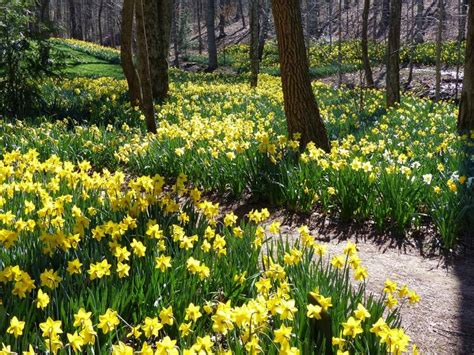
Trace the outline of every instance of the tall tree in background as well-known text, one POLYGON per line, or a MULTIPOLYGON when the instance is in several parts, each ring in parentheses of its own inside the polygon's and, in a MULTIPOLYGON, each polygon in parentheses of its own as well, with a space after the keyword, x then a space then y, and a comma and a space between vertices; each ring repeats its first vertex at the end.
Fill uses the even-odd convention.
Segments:
POLYGON ((362 18, 362 31, 361 38, 362 62, 363 64, 367 86, 372 88, 375 86, 374 83, 373 76, 368 53, 368 26, 369 18, 370 0, 364 0, 364 4, 362 18))
POLYGON ((172 14, 173 0, 156 0, 152 1, 144 1, 144 6, 145 24, 148 53, 150 68, 150 74, 154 99, 161 102, 166 98, 169 89, 168 60, 170 45, 170 41, 172 14))
POLYGON ((250 66, 251 71, 250 76, 250 87, 257 87, 259 68, 259 0, 249 0, 249 12, 250 34, 250 44, 249 48, 250 66))
POLYGON ((391 17, 390 13, 391 11, 390 6, 391 8, 391 0, 382 0, 382 11, 381 18, 379 23, 378 36, 382 36, 386 34, 387 27, 388 27, 390 23, 391 17))
POLYGON ((438 0, 438 24, 436 40, 436 58, 435 63, 436 61, 435 78, 435 99, 438 100, 440 99, 441 73, 441 65, 442 43, 443 22, 444 14, 444 0, 438 0))
POLYGON ((400 63, 400 42, 401 20, 401 11, 402 5, 401 0, 391 0, 390 13, 389 34, 388 38, 387 63, 386 85, 387 107, 390 107, 400 102, 400 79, 399 75, 400 63))
POLYGON ((258 57, 260 61, 261 61, 263 57, 265 44, 268 34, 270 27, 270 0, 262 0, 261 13, 261 27, 259 36, 258 53, 258 57))
POLYGON ((225 24, 226 20, 225 15, 226 7, 225 0, 219 0, 219 22, 218 26, 219 30, 219 38, 222 38, 226 36, 225 29, 225 24))
POLYGON ((150 75, 150 69, 148 49, 146 34, 146 30, 144 18, 144 13, 143 0, 135 0, 135 8, 136 24, 137 36, 138 58, 138 67, 142 97, 142 109, 145 115, 147 128, 148 132, 156 133, 156 124, 154 115, 153 96, 153 92, 150 75))
POLYGON ((416 29, 415 38, 415 42, 418 43, 422 43, 424 40, 424 28, 423 30, 424 24, 424 0, 416 0, 417 10, 415 21, 416 29))
POLYGON ((474 1, 470 0, 467 23, 468 21, 468 26, 466 40, 465 62, 464 69, 464 78, 459 111, 458 122, 458 130, 462 132, 469 130, 474 130, 474 7, 473 9, 474 1))
POLYGON ((300 134, 300 147, 303 148, 311 141, 324 150, 329 152, 330 148, 325 127, 320 115, 318 105, 312 90, 306 53, 299 0, 272 0, 274 20, 278 46, 285 111, 289 136, 294 138, 296 134, 300 134))
POLYGON ((217 50, 216 40, 215 33, 215 0, 207 0, 208 5, 206 19, 207 34, 208 50, 208 66, 207 71, 212 71, 218 68, 217 50))
POLYGON ((180 0, 175 0, 174 3, 173 13, 172 20, 172 30, 173 44, 174 60, 173 62, 174 66, 179 68, 179 33, 180 11, 180 0))
POLYGON ((129 93, 129 97, 132 105, 137 105, 141 103, 141 93, 139 79, 134 63, 133 58, 132 41, 133 43, 133 27, 135 8, 135 0, 124 0, 122 10, 121 33, 121 60, 123 72, 128 84, 129 93))

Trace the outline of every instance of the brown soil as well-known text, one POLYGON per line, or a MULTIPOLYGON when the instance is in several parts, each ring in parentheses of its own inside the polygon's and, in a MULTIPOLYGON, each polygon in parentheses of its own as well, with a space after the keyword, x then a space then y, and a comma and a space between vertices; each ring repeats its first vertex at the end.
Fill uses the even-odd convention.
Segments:
MULTIPOLYGON (((428 225, 417 231, 412 231, 407 238, 399 239, 388 232, 378 233, 370 223, 357 224, 353 223, 345 223, 317 212, 305 215, 289 213, 285 210, 271 210, 271 221, 277 220, 282 223, 281 231, 283 236, 287 235, 291 238, 298 238, 297 228, 306 223, 319 243, 327 245, 330 256, 341 253, 348 239, 357 244, 361 260, 369 272, 367 287, 370 292, 380 293, 387 278, 402 284, 406 284, 420 295, 421 301, 414 306, 404 306, 401 311, 403 325, 413 344, 418 346, 421 354, 474 354, 474 250, 466 248, 450 261, 435 252, 430 252, 434 235, 432 230, 428 225)), ((222 203, 223 212, 232 210, 240 219, 252 209, 258 209, 265 206, 244 202, 222 203)))
MULTIPOLYGON (((411 82, 408 84, 409 68, 400 68, 400 79, 402 90, 411 92, 418 96, 423 97, 435 98, 435 70, 434 66, 417 66, 413 68, 413 76, 411 82)), ((456 71, 456 67, 448 68, 443 68, 441 72, 441 76, 440 95, 441 99, 456 99, 456 82, 458 89, 457 93, 459 98, 462 89, 463 69, 461 67, 457 76, 456 71)), ((361 86, 361 78, 363 81, 363 73, 359 71, 343 74, 342 83, 350 87, 361 86)), ((385 78, 386 70, 385 66, 378 66, 373 68, 373 75, 375 83, 378 88, 385 88, 385 78)), ((336 86, 338 82, 338 75, 336 74, 318 80, 331 85, 336 86)))

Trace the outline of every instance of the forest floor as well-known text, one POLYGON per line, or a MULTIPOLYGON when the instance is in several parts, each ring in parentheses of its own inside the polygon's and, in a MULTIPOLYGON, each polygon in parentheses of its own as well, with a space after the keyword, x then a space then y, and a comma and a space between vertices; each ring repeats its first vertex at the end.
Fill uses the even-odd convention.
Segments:
MULTIPOLYGON (((400 68, 400 80, 403 90, 413 92, 416 96, 434 98, 435 96, 435 66, 415 66, 413 69, 413 76, 410 84, 406 86, 409 75, 409 67, 400 68)), ((454 99, 456 95, 456 82, 458 85, 458 96, 460 96, 462 87, 463 73, 462 67, 459 74, 456 78, 456 67, 444 67, 441 72, 440 95, 442 99, 454 99)), ((364 73, 361 71, 354 71, 354 72, 342 74, 342 82, 346 85, 350 87, 360 86, 364 73)), ((384 88, 385 84, 386 70, 385 66, 377 66, 373 68, 373 77, 377 88, 384 88)), ((337 85, 338 81, 338 75, 336 74, 318 80, 331 85, 337 85)))
MULTIPOLYGON (((390 279, 401 285, 406 284, 420 295, 421 301, 414 306, 406 305, 401 310, 403 325, 412 342, 418 346, 421 354, 474 354, 474 249, 472 244, 465 247, 459 255, 449 260, 435 252, 431 252, 429 247, 430 239, 425 237, 433 234, 427 225, 421 230, 412 234, 410 239, 398 240, 388 232, 377 232, 371 223, 345 223, 332 216, 325 215, 315 211, 309 214, 295 214, 283 209, 271 210, 271 218, 267 223, 281 221, 281 235, 288 238, 289 242, 298 238, 297 227, 306 224, 319 243, 326 245, 330 256, 342 253, 347 241, 356 242, 362 263, 368 269, 367 290, 376 294, 381 294, 386 279, 390 279)), ((224 202, 224 210, 232 210, 241 218, 252 209, 263 207, 243 201, 233 201, 228 205, 224 202)))

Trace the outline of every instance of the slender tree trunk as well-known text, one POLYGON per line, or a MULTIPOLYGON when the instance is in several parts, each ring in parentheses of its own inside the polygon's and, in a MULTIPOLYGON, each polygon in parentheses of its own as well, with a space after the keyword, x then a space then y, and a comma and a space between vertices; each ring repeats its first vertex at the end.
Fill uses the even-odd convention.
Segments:
POLYGON ((38 19, 39 21, 36 30, 40 39, 44 42, 40 46, 39 51, 41 62, 43 68, 47 68, 50 56, 50 46, 46 42, 47 39, 49 39, 50 35, 51 22, 50 17, 50 0, 43 0, 40 2, 39 15, 38 19))
POLYGON ((318 30, 318 24, 319 6, 318 1, 320 0, 307 0, 307 32, 310 37, 314 37, 317 36, 318 30))
POLYGON ((134 16, 135 0, 124 0, 123 5, 122 12, 121 35, 121 60, 123 72, 128 84, 130 102, 134 106, 141 104, 141 92, 138 74, 135 68, 133 60, 132 44, 133 38, 133 22, 134 16))
POLYGON ((342 83, 342 0, 338 0, 338 87, 340 87, 342 83))
POLYGON ((329 24, 328 29, 329 27, 329 41, 330 47, 332 47, 333 39, 333 29, 332 25, 333 21, 333 12, 332 1, 334 0, 328 0, 328 10, 329 24))
POLYGON ((102 46, 103 44, 103 37, 102 20, 102 16, 104 5, 104 0, 100 0, 98 14, 98 22, 99 38, 99 42, 102 46))
POLYGON ((173 42, 174 57, 174 61, 173 63, 175 67, 179 68, 179 28, 178 30, 180 18, 179 20, 180 14, 180 0, 175 0, 174 10, 173 14, 174 14, 172 22, 173 42))
POLYGON ((467 21, 468 25, 466 43, 463 89, 462 89, 458 120, 458 131, 463 132, 470 130, 474 130, 474 14, 473 1, 471 0, 468 12, 468 19, 467 21))
POLYGON ((218 26, 219 30, 219 38, 222 38, 226 36, 225 29, 225 0, 219 0, 219 22, 218 26))
POLYGON ((208 9, 206 19, 207 32, 208 52, 209 61, 207 71, 213 71, 218 68, 217 51, 216 41, 215 34, 215 0, 208 0, 208 9))
POLYGON ((459 27, 458 31, 463 35, 459 37, 461 41, 462 41, 466 40, 466 35, 465 37, 466 29, 466 21, 467 11, 469 3, 469 0, 460 0, 461 2, 459 23, 459 27))
POLYGON ((379 27, 378 34, 379 36, 383 36, 386 32, 387 28, 389 25, 391 18, 390 20, 391 4, 391 0, 382 0, 382 14, 381 19, 379 23, 379 27))
POLYGON ((156 133, 156 124, 154 114, 153 92, 150 75, 150 70, 148 49, 144 16, 143 0, 135 0, 137 37, 138 53, 138 64, 142 96, 142 108, 145 115, 147 128, 148 132, 156 133))
POLYGON ((69 12, 70 22, 69 20, 71 31, 71 37, 75 39, 79 38, 77 22, 76 17, 76 8, 74 0, 68 0, 69 4, 69 12))
POLYGON ((249 12, 250 34, 250 41, 249 54, 251 66, 250 67, 251 71, 250 78, 250 87, 257 87, 259 68, 259 0, 249 0, 249 12))
POLYGON ((389 26, 388 47, 387 56, 388 54, 387 63, 386 86, 387 102, 387 106, 390 107, 400 102, 400 80, 399 76, 400 62, 400 39, 401 17, 401 0, 391 0, 390 22, 389 26))
POLYGON ((465 30, 466 18, 465 20, 467 1, 469 0, 458 0, 458 14, 459 18, 458 23, 458 34, 457 53, 456 74, 455 97, 456 101, 458 98, 459 83, 460 65, 462 52, 461 47, 461 42, 465 40, 465 30))
POLYGON ((289 136, 294 139, 300 135, 300 147, 304 148, 311 141, 324 150, 329 152, 330 148, 325 127, 320 115, 318 105, 312 90, 306 53, 299 0, 272 0, 274 21, 278 44, 285 111, 289 136))
POLYGON ((196 2, 197 6, 197 10, 196 8, 197 13, 198 31, 198 48, 199 54, 202 54, 203 47, 202 34, 201 26, 202 4, 202 0, 197 0, 196 2))
POLYGON ((436 42, 436 63, 435 86, 435 98, 437 102, 440 98, 441 74, 441 65, 442 43, 442 38, 443 22, 444 14, 443 16, 444 8, 444 0, 438 0, 438 24, 436 42))
POLYGON ((261 23, 262 23, 259 39, 258 57, 260 61, 262 60, 264 52, 265 43, 267 38, 270 25, 270 19, 269 21, 270 14, 271 9, 270 11, 269 1, 271 0, 263 0, 262 3, 262 19, 261 23))
POLYGON ((416 0, 417 8, 417 12, 415 21, 416 27, 415 42, 418 43, 422 43, 424 40, 424 0, 416 0))
POLYGON ((366 82, 367 86, 371 88, 375 86, 371 67, 368 52, 368 24, 369 16, 370 0, 364 0, 364 5, 362 17, 362 37, 361 41, 362 59, 365 74, 366 82))
POLYGON ((374 7, 373 14, 373 20, 372 33, 373 41, 375 42, 377 39, 377 22, 378 6, 379 8, 378 4, 380 0, 374 0, 374 2, 373 9, 374 7))
POLYGON ((169 65, 168 61, 169 57, 170 42, 173 0, 161 0, 149 1, 145 0, 143 3, 144 7, 144 15, 146 34, 148 56, 149 60, 150 74, 152 86, 153 98, 159 102, 161 102, 167 97, 169 88, 169 78, 168 71, 169 65))
POLYGON ((245 28, 246 28, 246 24, 242 0, 238 0, 238 11, 239 11, 242 22, 242 27, 245 28))

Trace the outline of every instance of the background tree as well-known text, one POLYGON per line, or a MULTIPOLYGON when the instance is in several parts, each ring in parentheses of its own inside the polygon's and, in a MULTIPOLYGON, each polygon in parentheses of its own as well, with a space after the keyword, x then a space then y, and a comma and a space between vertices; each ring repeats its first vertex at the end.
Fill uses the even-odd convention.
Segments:
POLYGON ((218 66, 217 49, 215 33, 215 0, 207 0, 208 5, 207 10, 206 20, 208 49, 208 66, 207 71, 214 71, 218 66))
POLYGON ((435 99, 438 100, 440 99, 441 75, 441 65, 442 43, 443 28, 444 8, 444 0, 438 0, 438 25, 436 39, 436 56, 435 60, 436 66, 435 73, 436 71, 435 78, 435 99))
POLYGON ((250 87, 257 87, 259 68, 259 0, 249 0, 249 11, 250 33, 250 44, 249 48, 250 66, 251 71, 250 76, 250 87))
POLYGON ((324 150, 329 152, 330 148, 325 127, 321 118, 318 106, 312 90, 306 53, 299 0, 272 0, 274 20, 279 52, 279 56, 285 111, 289 136, 293 138, 300 133, 300 147, 303 148, 311 141, 324 150))
POLYGON ((473 7, 474 1, 470 0, 470 3, 468 13, 468 21, 467 19, 468 26, 466 40, 465 62, 464 67, 464 79, 459 110, 458 123, 458 130, 462 132, 469 130, 474 130, 474 11, 473 7))
POLYGON ((402 5, 401 0, 391 0, 390 13, 389 34, 388 39, 387 62, 386 87, 387 106, 390 107, 400 102, 400 78, 399 74, 400 66, 400 42, 401 20, 401 11, 402 5))
POLYGON ((368 26, 369 18, 370 0, 364 0, 364 5, 362 17, 362 24, 361 43, 362 61, 365 73, 366 83, 368 87, 375 87, 373 76, 368 53, 368 26))

